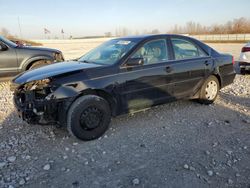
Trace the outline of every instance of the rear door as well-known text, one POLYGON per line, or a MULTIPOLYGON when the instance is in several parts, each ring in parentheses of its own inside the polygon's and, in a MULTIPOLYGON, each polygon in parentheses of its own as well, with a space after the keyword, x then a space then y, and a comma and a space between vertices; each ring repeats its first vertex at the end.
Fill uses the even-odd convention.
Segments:
POLYGON ((193 95, 198 91, 207 75, 209 70, 213 63, 212 58, 203 50, 196 44, 192 41, 186 38, 178 37, 171 37, 170 40, 171 48, 173 56, 173 60, 168 63, 169 75, 171 75, 171 81, 172 95, 177 98, 189 97, 193 95))
POLYGON ((12 48, 9 47, 2 42, 0 41, 1 48, 0 49, 0 77, 7 77, 15 75, 17 72, 17 59, 16 50, 12 48))

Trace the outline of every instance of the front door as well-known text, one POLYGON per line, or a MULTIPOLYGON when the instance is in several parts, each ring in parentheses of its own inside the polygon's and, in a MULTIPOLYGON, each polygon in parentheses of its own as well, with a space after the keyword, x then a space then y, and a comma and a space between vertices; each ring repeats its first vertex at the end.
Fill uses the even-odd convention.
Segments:
POLYGON ((129 111, 144 108, 150 107, 154 105, 163 101, 171 98, 169 91, 169 78, 166 72, 166 65, 169 59, 166 38, 161 38, 163 39, 158 39, 149 41, 145 43, 137 50, 135 52, 130 58, 143 58, 144 64, 142 65, 131 67, 127 67, 126 64, 121 67, 120 71, 123 77, 126 81, 121 85, 121 97, 122 105, 125 111, 129 111))
POLYGON ((0 41, 0 77, 6 77, 15 75, 17 72, 17 59, 16 50, 12 48, 7 47, 5 44, 0 41))

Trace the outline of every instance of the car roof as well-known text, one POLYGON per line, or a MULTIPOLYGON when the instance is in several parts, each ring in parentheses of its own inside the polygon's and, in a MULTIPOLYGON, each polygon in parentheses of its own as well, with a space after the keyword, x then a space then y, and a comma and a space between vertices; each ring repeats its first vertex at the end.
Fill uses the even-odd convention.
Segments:
POLYGON ((186 38, 184 37, 191 38, 186 36, 187 35, 173 34, 148 34, 146 35, 139 35, 131 36, 121 37, 117 39, 128 39, 126 40, 131 39, 139 39, 137 40, 142 39, 148 39, 162 37, 170 37, 168 36, 175 37, 173 36, 178 37, 182 37, 186 38))

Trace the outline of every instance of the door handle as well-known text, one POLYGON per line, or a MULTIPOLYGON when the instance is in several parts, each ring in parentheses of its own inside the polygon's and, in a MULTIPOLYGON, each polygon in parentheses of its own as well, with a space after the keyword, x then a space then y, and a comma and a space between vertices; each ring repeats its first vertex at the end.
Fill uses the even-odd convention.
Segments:
POLYGON ((167 66, 165 70, 167 73, 173 72, 172 71, 173 69, 169 66, 167 66))

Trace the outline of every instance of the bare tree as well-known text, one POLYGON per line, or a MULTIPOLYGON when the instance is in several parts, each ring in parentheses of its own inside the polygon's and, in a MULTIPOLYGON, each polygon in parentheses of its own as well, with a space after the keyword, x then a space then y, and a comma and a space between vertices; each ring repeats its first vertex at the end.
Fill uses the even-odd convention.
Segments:
POLYGON ((157 29, 153 29, 155 30, 152 30, 151 34, 159 34, 161 32, 157 29))
POLYGON ((105 37, 111 37, 112 35, 112 33, 110 32, 105 32, 104 35, 105 33, 105 37))
POLYGON ((127 36, 132 33, 131 32, 130 30, 129 30, 125 27, 118 27, 115 32, 115 35, 118 37, 123 36, 127 36))
POLYGON ((127 28, 123 27, 122 30, 122 36, 126 36, 129 35, 129 32, 127 28))
POLYGON ((137 29, 135 32, 135 35, 140 35, 139 31, 137 29))
POLYGON ((143 34, 146 35, 144 34, 149 34, 149 33, 145 28, 142 32, 142 34, 143 34))

